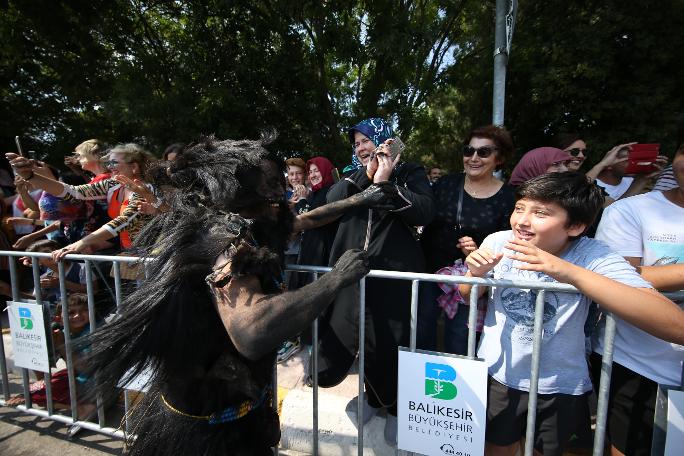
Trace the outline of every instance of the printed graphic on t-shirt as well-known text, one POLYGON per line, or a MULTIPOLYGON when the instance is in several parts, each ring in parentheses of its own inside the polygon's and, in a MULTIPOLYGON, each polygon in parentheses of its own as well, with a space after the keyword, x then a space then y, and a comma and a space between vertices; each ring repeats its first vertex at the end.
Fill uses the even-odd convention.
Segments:
MULTIPOLYGON (((536 301, 539 293, 535 290, 523 290, 511 288, 502 291, 501 296, 501 303, 510 319, 507 320, 507 326, 514 325, 509 331, 519 333, 519 336, 528 339, 533 332, 536 301)), ((552 292, 546 292, 544 298, 544 310, 543 315, 544 335, 549 336, 553 335, 555 326, 555 320, 559 303, 558 297, 552 292)))
MULTIPOLYGON (((657 241, 651 240, 647 240, 644 244, 644 248, 647 253, 644 258, 658 258, 652 265, 658 266, 681 263, 684 262, 684 244, 675 244, 668 242, 657 241)), ((659 235, 658 238, 661 239, 667 235, 659 235)))

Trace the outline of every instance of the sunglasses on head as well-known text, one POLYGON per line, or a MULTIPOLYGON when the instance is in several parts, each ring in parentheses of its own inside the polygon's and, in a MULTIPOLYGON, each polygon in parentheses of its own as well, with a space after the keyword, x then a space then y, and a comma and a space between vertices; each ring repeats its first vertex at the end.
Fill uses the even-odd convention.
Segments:
POLYGON ((494 151, 498 150, 498 148, 491 146, 485 146, 478 148, 473 147, 469 145, 464 145, 463 149, 463 153, 464 157, 472 157, 476 153, 481 158, 486 158, 490 156, 494 151))
POLYGON ((565 151, 574 157, 577 157, 580 153, 581 152, 585 157, 587 154, 587 149, 575 148, 571 148, 573 149, 568 149, 565 151))

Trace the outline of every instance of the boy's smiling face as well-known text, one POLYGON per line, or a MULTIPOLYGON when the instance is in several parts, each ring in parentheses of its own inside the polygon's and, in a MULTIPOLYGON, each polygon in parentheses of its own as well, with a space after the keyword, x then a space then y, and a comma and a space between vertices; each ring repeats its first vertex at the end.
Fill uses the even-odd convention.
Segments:
POLYGON ((559 255, 566 249, 570 241, 570 237, 582 235, 586 226, 582 224, 567 226, 568 220, 568 213, 564 208, 555 203, 522 198, 517 201, 510 219, 510 224, 516 239, 527 241, 539 248, 554 255, 559 255))

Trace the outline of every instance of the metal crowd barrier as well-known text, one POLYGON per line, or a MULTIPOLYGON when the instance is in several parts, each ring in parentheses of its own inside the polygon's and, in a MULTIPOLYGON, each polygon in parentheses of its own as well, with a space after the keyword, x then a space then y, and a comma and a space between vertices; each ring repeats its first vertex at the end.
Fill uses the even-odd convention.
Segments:
MULTIPOLYGON (((416 351, 418 296, 420 282, 436 282, 458 284, 464 283, 473 285, 469 308, 468 358, 475 359, 478 288, 485 286, 512 287, 539 290, 535 307, 533 349, 526 435, 525 456, 532 456, 536 419, 536 410, 542 337, 544 297, 546 291, 576 293, 578 289, 566 284, 554 284, 546 282, 501 280, 377 270, 373 270, 365 277, 404 280, 411 280, 410 351, 416 351)), ((29 374, 27 369, 22 369, 22 376, 25 405, 15 407, 24 412, 67 424, 75 428, 79 427, 118 438, 124 438, 124 431, 105 426, 105 408, 98 397, 97 404, 97 423, 83 420, 78 415, 78 406, 71 337, 68 326, 68 308, 66 294, 64 262, 59 262, 58 267, 63 321, 66 322, 64 329, 66 356, 71 404, 71 417, 55 413, 50 384, 50 372, 45 375, 47 406, 46 411, 32 407, 29 389, 29 374)), ((611 314, 606 319, 604 350, 598 396, 598 404, 593 452, 594 456, 601 456, 604 450, 609 389, 615 332, 615 322, 611 314)), ((114 280, 114 298, 117 309, 121 306, 122 297, 120 263, 135 263, 140 259, 133 257, 70 254, 65 258, 70 261, 81 261, 85 263, 88 304, 91 328, 95 328, 94 291, 92 268, 96 262, 113 262, 114 280)), ((357 447, 359 456, 363 455, 363 426, 365 330, 365 278, 360 281, 358 404, 357 417, 358 428, 357 447)), ((313 345, 312 358, 313 402, 313 455, 319 455, 318 403, 318 320, 312 326, 313 345)), ((18 272, 16 262, 17 257, 29 256, 33 258, 50 257, 50 254, 7 251, 0 251, 0 255, 9 257, 12 297, 14 301, 20 301, 18 272)), ((3 341, 0 337, 0 366, 4 399, 0 401, 0 405, 5 405, 10 398, 8 374, 3 341)), ((287 271, 310 272, 315 281, 320 274, 328 272, 331 268, 297 265, 287 265, 287 271)), ((38 262, 32 261, 33 282, 38 285, 40 276, 38 262)), ((274 365, 273 398, 273 407, 277 408, 277 384, 276 369, 274 365)), ((130 404, 128 391, 124 390, 124 417, 128 417, 130 404)), ((37 304, 42 304, 40 286, 36 286, 36 300, 37 304)), ((673 299, 684 299, 684 291, 669 295, 673 299)), ((127 418, 122 425, 128 427, 127 418)))
MULTIPOLYGON (((524 456, 534 455, 534 441, 543 327, 544 298, 547 291, 570 293, 578 293, 577 289, 571 285, 536 281, 514 281, 392 271, 372 270, 360 283, 359 340, 358 368, 359 372, 357 419, 358 426, 357 447, 358 455, 363 456, 364 349, 365 339, 365 278, 395 279, 411 281, 410 350, 416 351, 418 299, 419 282, 433 282, 472 285, 469 305, 467 358, 475 360, 478 289, 483 286, 511 287, 538 290, 535 307, 532 360, 524 456)), ((600 456, 604 454, 609 388, 612 369, 613 350, 616 327, 612 314, 606 313, 606 321, 600 383, 597 391, 598 401, 592 456, 600 456)), ((318 320, 312 326, 313 428, 313 454, 317 456, 319 452, 318 437, 318 348, 318 320)), ((322 273, 329 272, 332 268, 297 265, 287 265, 287 270, 313 273, 314 280, 322 273)), ((664 430, 654 426, 654 434, 660 434, 660 438, 654 437, 652 454, 662 454, 664 449, 664 430)), ((684 291, 675 293, 663 293, 669 297, 680 301, 684 300, 684 291)), ((684 370, 681 378, 684 386, 684 370)), ((660 412, 662 429, 662 406, 660 412)))

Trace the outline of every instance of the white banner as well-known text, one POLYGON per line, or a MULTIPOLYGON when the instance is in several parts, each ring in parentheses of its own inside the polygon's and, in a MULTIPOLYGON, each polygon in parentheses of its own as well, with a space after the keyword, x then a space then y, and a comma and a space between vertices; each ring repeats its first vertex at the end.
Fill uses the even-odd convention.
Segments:
POLYGON ((447 354, 428 352, 412 352, 400 347, 399 356, 398 389, 398 449, 429 455, 480 456, 484 453, 487 390, 487 369, 484 362, 447 354))
POLYGON ((50 372, 50 362, 48 352, 48 341, 46 337, 43 309, 42 305, 19 302, 8 302, 8 313, 11 332, 14 361, 16 366, 44 372, 50 372))

